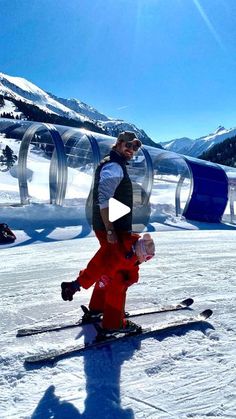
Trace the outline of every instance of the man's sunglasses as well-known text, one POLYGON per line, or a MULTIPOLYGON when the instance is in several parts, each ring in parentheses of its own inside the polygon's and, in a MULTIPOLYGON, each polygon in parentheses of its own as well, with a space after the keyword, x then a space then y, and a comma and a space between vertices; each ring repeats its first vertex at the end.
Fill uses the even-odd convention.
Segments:
POLYGON ((135 144, 132 143, 134 142, 126 142, 125 145, 125 147, 129 149, 133 149, 134 152, 138 151, 140 147, 139 145, 135 144))

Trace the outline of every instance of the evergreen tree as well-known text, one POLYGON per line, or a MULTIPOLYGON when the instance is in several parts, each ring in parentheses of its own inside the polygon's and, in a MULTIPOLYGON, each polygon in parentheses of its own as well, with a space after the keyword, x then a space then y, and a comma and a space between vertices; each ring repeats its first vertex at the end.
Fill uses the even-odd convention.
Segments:
POLYGON ((232 137, 228 139, 227 139, 220 143, 213 146, 210 150, 205 152, 200 156, 198 158, 216 163, 233 167, 236 167, 236 137, 232 137))
POLYGON ((15 155, 14 154, 12 149, 7 145, 2 151, 2 155, 0 157, 0 165, 2 166, 6 166, 6 171, 10 169, 14 164, 17 160, 17 156, 15 155))

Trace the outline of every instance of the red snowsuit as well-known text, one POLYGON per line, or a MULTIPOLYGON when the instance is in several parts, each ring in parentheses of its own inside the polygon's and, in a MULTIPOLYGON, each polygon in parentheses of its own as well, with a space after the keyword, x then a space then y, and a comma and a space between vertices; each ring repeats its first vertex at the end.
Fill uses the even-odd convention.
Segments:
POLYGON ((87 289, 96 282, 89 305, 90 310, 97 310, 104 313, 103 318, 102 327, 109 329, 116 329, 123 327, 124 312, 127 288, 138 280, 139 265, 137 257, 131 248, 141 235, 135 233, 121 232, 117 233, 119 243, 113 244, 107 243, 107 235, 106 231, 95 231, 96 235, 100 243, 101 247, 95 255, 90 261, 85 269, 81 271, 77 279, 79 283, 83 288, 87 289), (109 254, 109 260, 107 257, 109 254))

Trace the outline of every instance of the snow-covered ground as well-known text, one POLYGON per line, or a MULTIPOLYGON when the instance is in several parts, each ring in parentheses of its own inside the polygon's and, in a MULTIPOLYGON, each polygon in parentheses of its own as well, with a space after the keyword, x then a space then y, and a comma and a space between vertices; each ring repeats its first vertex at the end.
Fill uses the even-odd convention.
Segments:
POLYGON ((26 368, 24 361, 25 356, 49 349, 61 347, 84 340, 92 326, 22 338, 15 338, 16 329, 40 322, 46 323, 77 319, 81 314, 80 305, 88 302, 91 290, 78 293, 72 303, 62 301, 60 295, 60 281, 74 279, 80 269, 84 267, 97 248, 97 240, 93 237, 75 239, 78 232, 76 228, 59 229, 50 235, 37 233, 36 241, 26 244, 24 231, 15 231, 18 238, 14 245, 1 246, 1 335, 0 339, 1 369, 0 417, 14 419, 84 418, 88 419, 139 418, 214 418, 219 417, 236 418, 236 391, 235 380, 236 346, 235 269, 236 240, 234 230, 212 230, 173 230, 153 233, 157 249, 156 258, 141 266, 140 281, 128 291, 127 309, 147 307, 175 302, 190 296, 196 300, 191 311, 148 316, 139 320, 143 324, 163 323, 169 319, 192 315, 206 308, 211 308, 214 312, 210 322, 212 326, 199 328, 182 333, 145 338, 137 337, 125 343, 120 343, 61 360, 52 366, 48 365, 35 368, 26 368))

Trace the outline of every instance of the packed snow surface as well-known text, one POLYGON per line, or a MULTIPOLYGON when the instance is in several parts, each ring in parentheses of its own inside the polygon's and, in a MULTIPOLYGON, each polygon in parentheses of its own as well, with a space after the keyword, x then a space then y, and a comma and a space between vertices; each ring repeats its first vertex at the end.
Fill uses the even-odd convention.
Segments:
POLYGON ((214 311, 207 325, 187 330, 148 337, 135 337, 122 343, 117 343, 62 359, 54 364, 27 367, 23 360, 26 356, 56 348, 62 348, 88 339, 93 330, 93 326, 89 326, 16 339, 16 329, 41 323, 55 323, 79 318, 81 314, 80 305, 88 302, 92 290, 84 290, 76 294, 73 302, 64 302, 60 295, 60 285, 62 281, 75 279, 80 269, 85 266, 98 247, 96 237, 78 238, 79 230, 75 227, 37 230, 29 241, 24 229, 15 232, 18 240, 13 244, 1 246, 1 313, 1 328, 0 343, 1 363, 0 374, 1 390, 0 419, 47 419, 51 418, 64 419, 113 419, 150 418, 154 419, 181 418, 236 418, 236 385, 235 381, 236 343, 235 273, 236 267, 236 242, 234 229, 214 229, 209 224, 208 229, 184 230, 160 231, 152 233, 156 244, 156 257, 140 267, 140 282, 129 288, 126 309, 160 306, 178 301, 191 296, 195 301, 191 309, 180 312, 147 316, 136 319, 141 324, 163 324, 169 320, 191 316, 209 307, 214 311))

